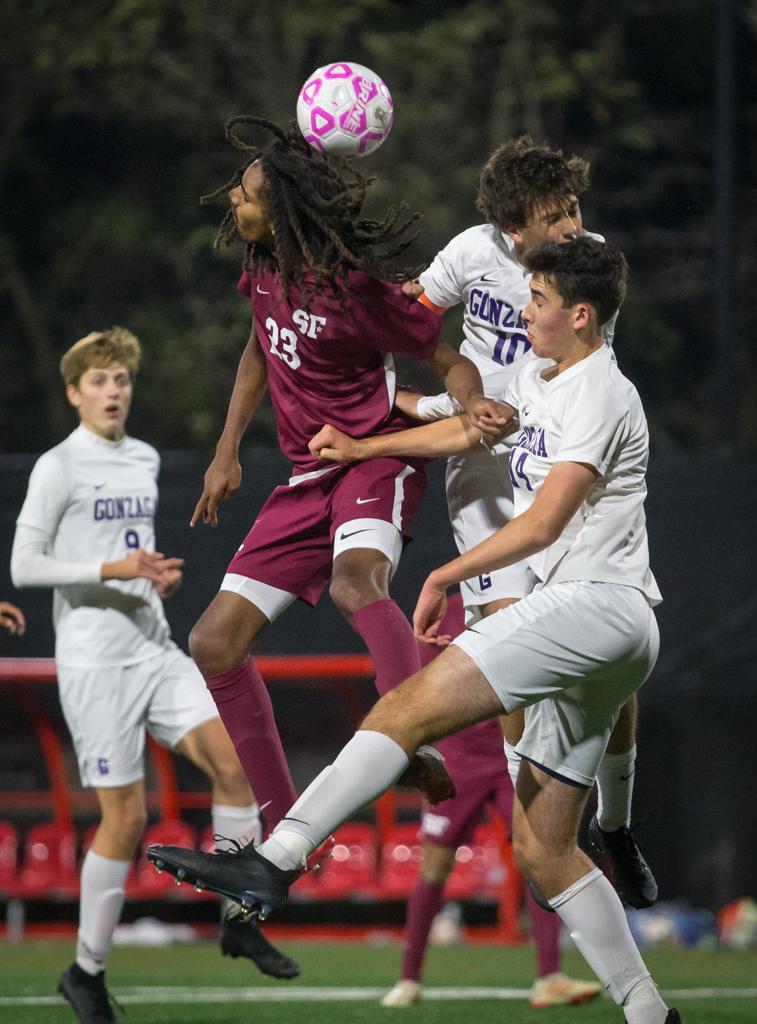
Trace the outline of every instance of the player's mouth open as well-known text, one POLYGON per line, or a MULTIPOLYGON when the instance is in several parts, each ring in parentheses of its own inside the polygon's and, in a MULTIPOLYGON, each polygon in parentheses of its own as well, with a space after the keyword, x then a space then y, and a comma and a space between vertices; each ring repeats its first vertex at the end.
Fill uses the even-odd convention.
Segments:
POLYGON ((120 408, 117 404, 111 404, 105 407, 105 411, 107 415, 118 415, 120 408))

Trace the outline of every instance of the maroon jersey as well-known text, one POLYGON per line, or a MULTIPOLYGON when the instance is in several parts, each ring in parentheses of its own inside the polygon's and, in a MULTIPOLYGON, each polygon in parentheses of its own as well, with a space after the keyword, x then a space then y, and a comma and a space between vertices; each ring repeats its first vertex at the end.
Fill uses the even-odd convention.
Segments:
POLYGON ((284 299, 276 272, 243 273, 237 288, 250 297, 257 338, 267 363, 268 385, 276 417, 280 447, 297 475, 324 468, 308 451, 308 442, 326 422, 352 436, 363 437, 406 428, 410 424, 393 410, 395 379, 392 352, 402 352, 420 359, 430 358, 438 345, 442 318, 421 304, 403 295, 399 284, 382 281, 361 271, 348 271, 349 288, 338 295, 313 296, 307 311, 296 286, 291 286, 289 300, 284 299))

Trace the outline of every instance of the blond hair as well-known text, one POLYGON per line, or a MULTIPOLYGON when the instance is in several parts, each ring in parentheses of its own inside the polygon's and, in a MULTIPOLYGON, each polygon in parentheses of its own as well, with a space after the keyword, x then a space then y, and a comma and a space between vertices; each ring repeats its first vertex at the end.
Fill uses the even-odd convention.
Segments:
POLYGON ((83 374, 90 368, 103 368, 118 364, 124 365, 133 380, 140 365, 141 355, 140 343, 134 334, 122 327, 115 326, 107 330, 94 331, 78 341, 62 356, 60 363, 60 372, 65 384, 77 387, 83 374))

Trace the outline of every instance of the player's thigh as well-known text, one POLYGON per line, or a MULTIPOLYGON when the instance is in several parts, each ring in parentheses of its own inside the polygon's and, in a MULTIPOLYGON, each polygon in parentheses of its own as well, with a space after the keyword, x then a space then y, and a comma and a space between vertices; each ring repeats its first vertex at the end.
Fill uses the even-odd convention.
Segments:
POLYGON ((211 778, 223 777, 228 778, 236 776, 243 778, 242 770, 232 742, 220 717, 215 717, 203 721, 198 725, 191 729, 179 740, 174 749, 194 763, 198 768, 211 778))
POLYGON ((57 666, 61 707, 71 735, 83 787, 108 788, 127 786, 143 778, 144 770, 145 718, 151 697, 153 672, 152 658, 131 666, 75 667, 57 666))
POLYGON ((383 732, 396 740, 409 754, 424 742, 430 742, 501 713, 502 703, 483 673, 469 656, 455 647, 450 647, 420 671, 382 697, 365 719, 361 728, 383 732))
POLYGON ((653 614, 642 594, 630 587, 581 582, 560 584, 537 591, 524 600, 484 620, 454 642, 469 653, 493 685, 507 711, 526 706, 524 734, 518 746, 519 753, 583 785, 591 785, 619 711, 626 698, 646 680, 657 656, 658 636, 653 614))

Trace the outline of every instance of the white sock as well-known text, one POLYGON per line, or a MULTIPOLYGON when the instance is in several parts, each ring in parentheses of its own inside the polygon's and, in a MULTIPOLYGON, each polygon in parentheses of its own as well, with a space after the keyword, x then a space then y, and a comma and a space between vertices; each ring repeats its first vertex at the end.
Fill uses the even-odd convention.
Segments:
POLYGON ((667 1010, 653 985, 648 971, 633 940, 621 902, 610 882, 599 869, 595 868, 549 902, 566 925, 576 946, 616 1003, 624 1005, 638 987, 641 992, 654 991, 657 1000, 653 1016, 628 1018, 635 1024, 663 1024, 667 1010))
POLYGON ((211 819, 214 836, 222 836, 227 842, 216 840, 216 851, 227 851, 235 849, 234 843, 229 840, 236 840, 244 845, 250 842, 257 846, 262 839, 262 824, 258 805, 254 804, 249 806, 243 807, 213 803, 211 810, 211 819))
POLYGON ((86 854, 81 872, 80 917, 76 955, 76 962, 81 969, 92 975, 100 974, 105 968, 105 964, 112 942, 113 933, 120 918, 125 896, 125 882, 131 861, 122 861, 103 857, 90 849, 86 854))
POLYGON ((640 981, 630 992, 623 1006, 626 1024, 665 1024, 668 1012, 667 1008, 651 978, 640 981))
POLYGON ((597 820, 603 831, 611 832, 623 826, 630 827, 630 822, 636 754, 636 744, 630 750, 621 754, 605 754, 600 764, 597 776, 598 802, 597 807, 597 820))
MULTIPOLYGON (((257 846, 262 839, 262 823, 258 803, 243 807, 213 803, 211 807, 211 819, 214 837, 222 836, 226 841, 215 838, 216 852, 227 852, 236 848, 231 840, 235 840, 244 846, 251 842, 257 846)), ((233 901, 223 897, 219 900, 222 920, 237 916, 242 909, 233 901)))
POLYGON ((516 751, 515 747, 511 745, 504 739, 504 749, 507 761, 508 772, 510 776, 514 789, 516 788, 521 762, 521 755, 516 751))
POLYGON ((282 869, 293 870, 300 868, 303 859, 354 812, 380 795, 395 782, 408 766, 409 758, 398 744, 383 733, 361 730, 348 742, 332 764, 323 770, 298 799, 267 841, 260 846, 260 853, 282 869))

